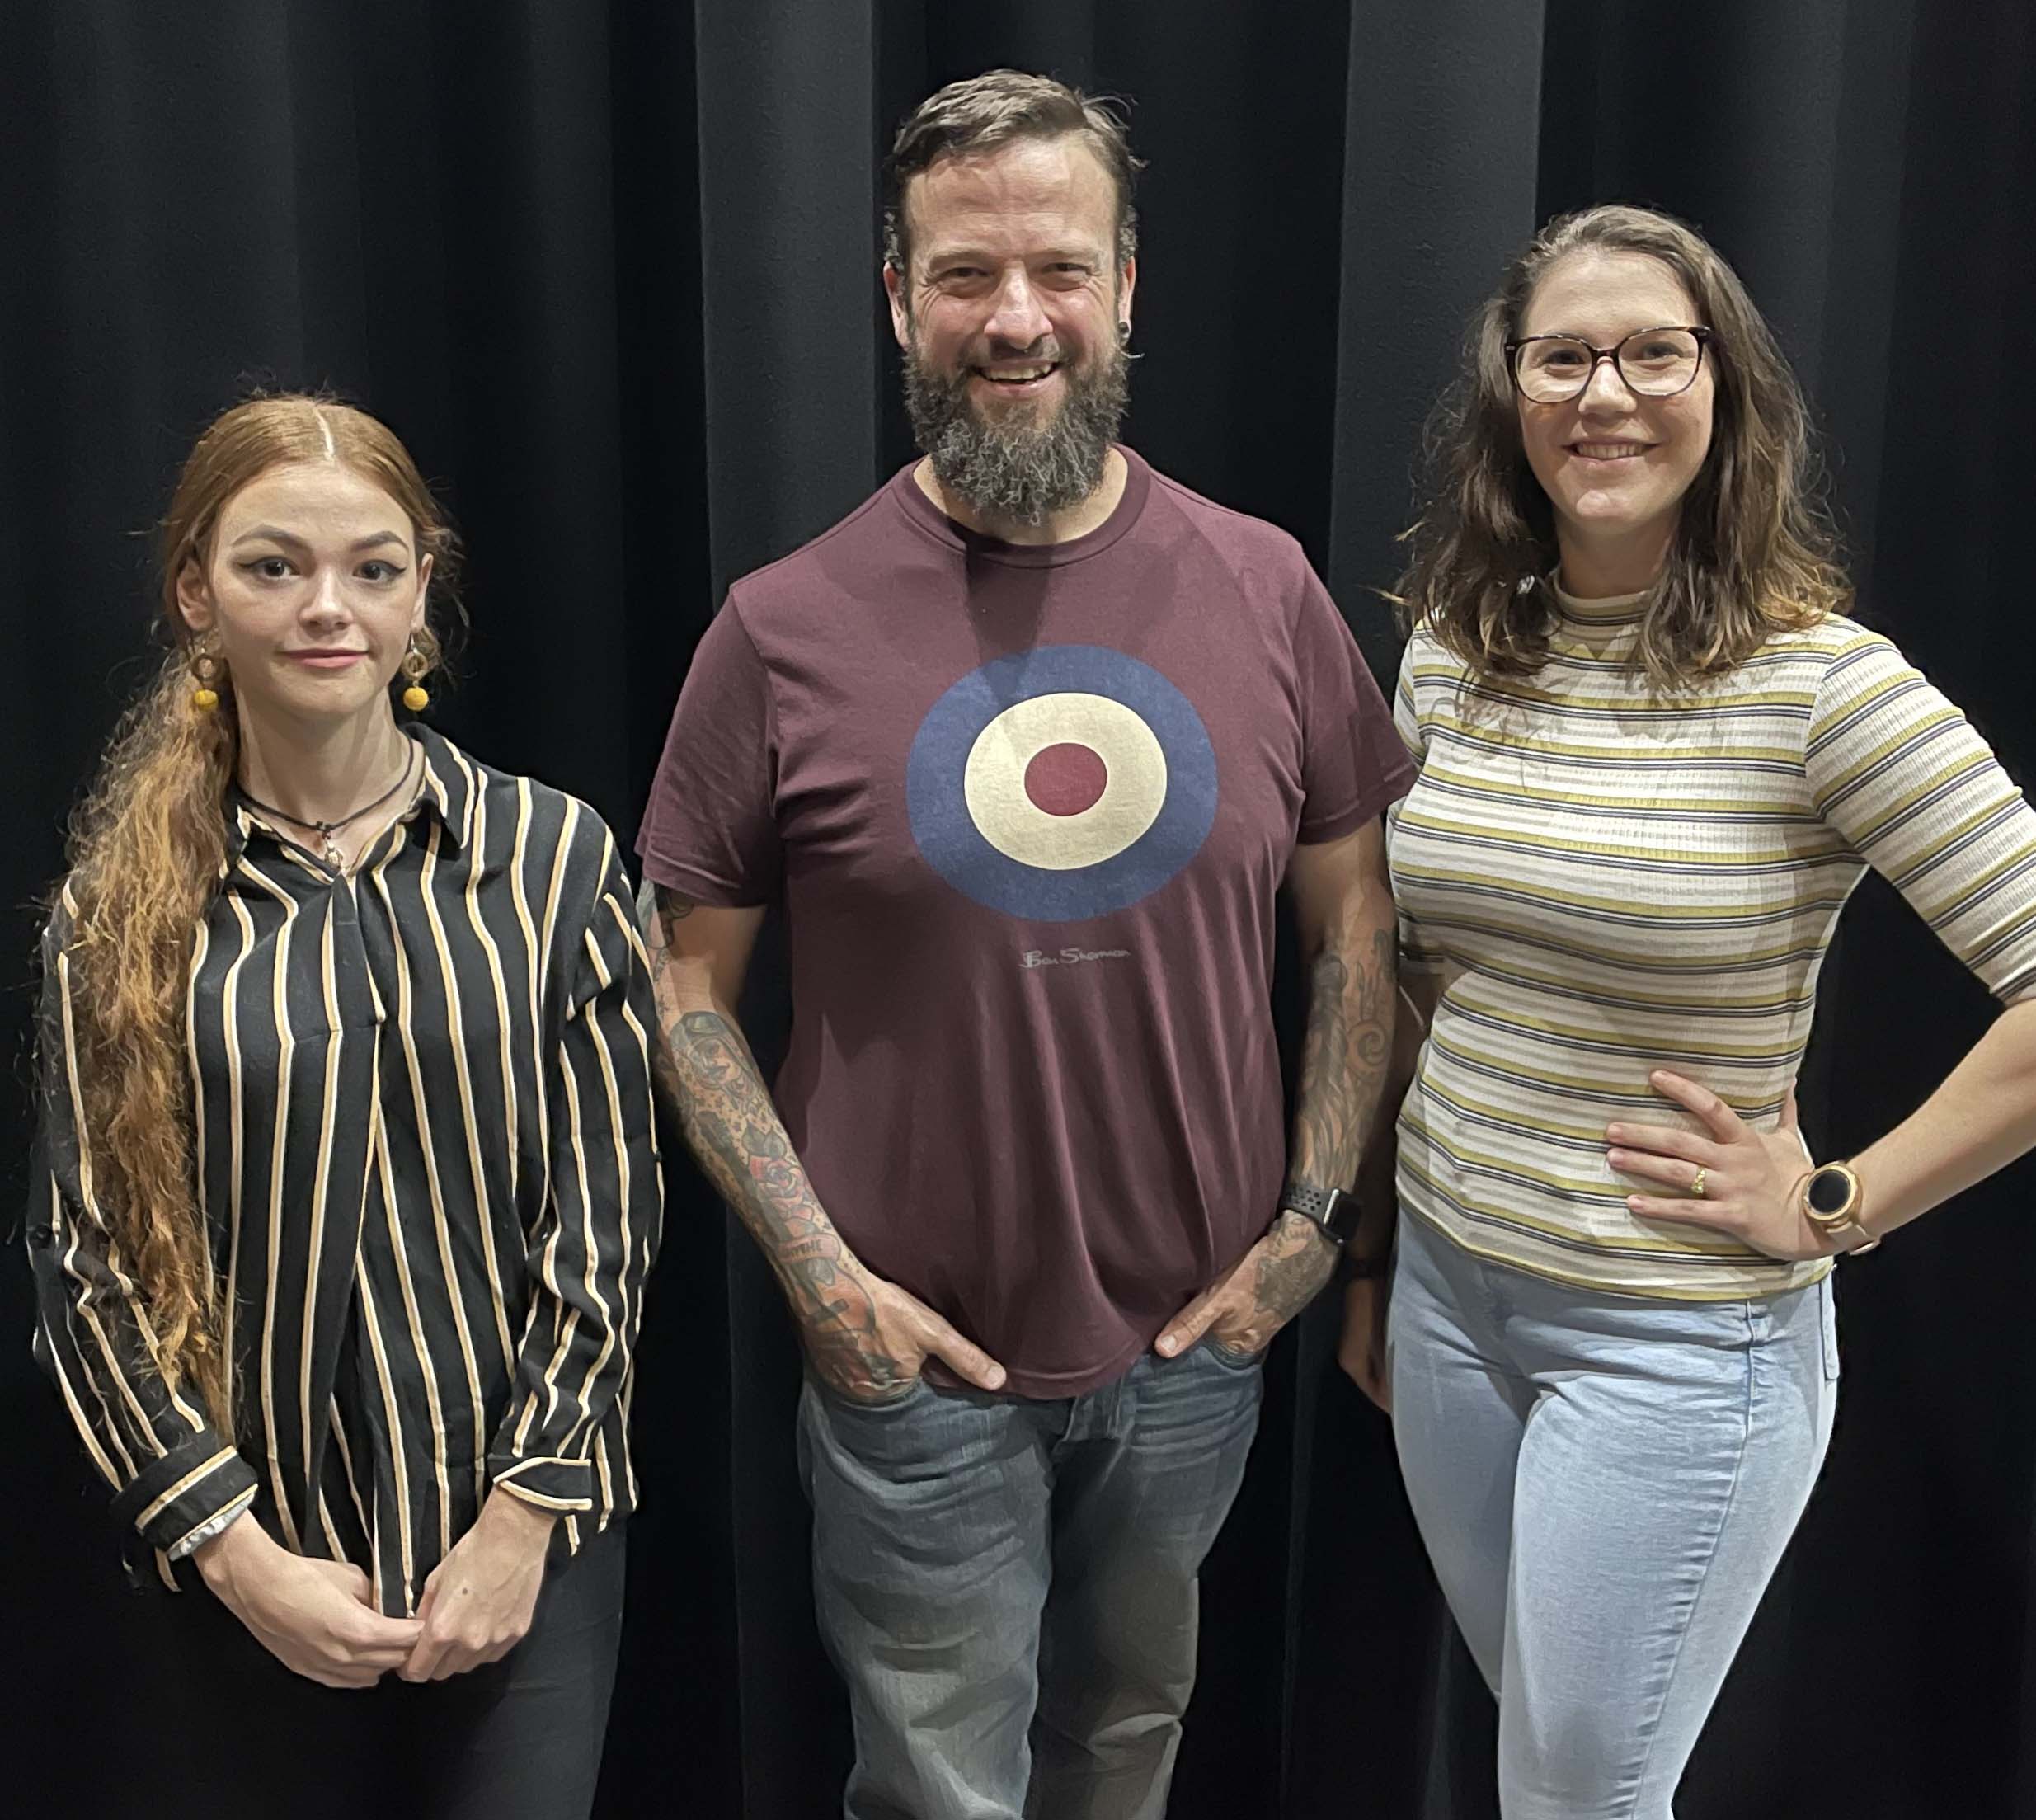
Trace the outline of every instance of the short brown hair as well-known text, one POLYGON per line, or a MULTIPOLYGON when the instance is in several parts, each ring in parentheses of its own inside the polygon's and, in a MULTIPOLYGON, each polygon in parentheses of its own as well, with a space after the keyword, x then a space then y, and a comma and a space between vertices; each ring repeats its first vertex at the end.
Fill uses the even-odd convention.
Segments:
POLYGON ((1553 509, 1525 458, 1506 342, 1516 335, 1535 287, 1556 261, 1580 251, 1638 253, 1661 261, 1688 290, 1699 322, 1714 330, 1704 356, 1713 363, 1715 392, 1713 443, 1683 501, 1670 555, 1646 602, 1633 662, 1659 687, 1672 689, 1737 667, 1778 630, 1805 626, 1849 605, 1852 590, 1838 557, 1836 534, 1821 503, 1807 407, 1775 336, 1731 266, 1691 226, 1656 211, 1612 204, 1552 219, 1517 256, 1470 323, 1461 372, 1429 421, 1425 507, 1407 538, 1413 553, 1395 599, 1409 623, 1427 625, 1443 645, 1486 675, 1530 675, 1545 663, 1556 611, 1548 590, 1538 585, 1558 560, 1553 509))
POLYGON ((946 86, 924 101, 901 122, 882 170, 883 261, 901 274, 906 270, 909 247, 905 201, 908 183, 943 157, 985 151, 1022 139, 1078 136, 1084 139, 1113 181, 1117 198, 1117 253, 1119 269, 1131 261, 1136 251, 1137 228, 1133 195, 1136 173, 1144 165, 1130 150, 1124 101, 1115 96, 1093 96, 1050 78, 1000 68, 946 86))

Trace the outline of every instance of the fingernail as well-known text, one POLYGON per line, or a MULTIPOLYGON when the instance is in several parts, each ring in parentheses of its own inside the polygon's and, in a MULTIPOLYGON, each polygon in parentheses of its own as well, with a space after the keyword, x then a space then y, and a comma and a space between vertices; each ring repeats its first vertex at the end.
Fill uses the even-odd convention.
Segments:
POLYGON ((1159 1343, 1159 1350, 1164 1354, 1171 1355, 1175 1352, 1178 1343, 1173 1337, 1169 1336, 1162 1338, 1159 1343))
POLYGON ((1624 1126, 1615 1123, 1607 1126, 1606 1134, 1608 1140, 1615 1141, 1624 1139, 1624 1126))
POLYGON ((994 1389, 1001 1387, 1005 1381, 1007 1373, 1001 1368, 994 1368, 989 1375, 990 1386, 994 1389))

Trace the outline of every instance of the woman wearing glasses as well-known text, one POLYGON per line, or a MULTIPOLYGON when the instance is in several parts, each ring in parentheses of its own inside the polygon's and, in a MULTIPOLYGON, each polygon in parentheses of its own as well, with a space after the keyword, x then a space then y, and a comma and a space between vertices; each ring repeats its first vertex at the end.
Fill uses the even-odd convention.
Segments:
POLYGON ((1474 323, 1465 375, 1442 411, 1444 473, 1419 526, 1403 601, 1412 623, 1395 712, 1422 774, 1391 820, 1405 987, 1424 1037, 1398 1123, 1399 1226, 1386 1344, 1376 1282, 1358 1275, 1347 1300, 1346 1368, 1389 1404, 1413 1504, 1446 1594, 1500 1706, 1500 1785, 1507 1820, 1660 1819, 1819 1467, 1831 1425, 1838 1365, 1830 1273, 1836 1254, 1867 1247, 2036 1143, 2036 819, 1966 720, 1882 638, 1842 616, 1850 591, 1809 497, 1804 406, 1769 330, 1719 254, 1684 225, 1636 209, 1601 208, 1554 222, 1516 261, 1474 323), (1869 865, 1890 880, 2009 1009, 1921 1111, 1859 1155, 1814 1167, 1797 1131, 1791 1086, 1808 1039, 1817 971, 1841 905, 1869 865))
POLYGON ((135 1572, 184 1592, 158 1615, 177 1662, 174 1736, 192 1760, 150 1764, 149 1801, 235 1814, 270 1803, 299 1817, 380 1812, 564 1820, 590 1806, 620 1632, 625 1517, 635 1498, 626 1430, 632 1354, 662 1205, 650 1093, 651 988, 625 873, 609 830, 570 797, 481 764, 394 707, 421 709, 436 646, 430 604, 449 594, 454 538, 407 452, 379 421, 325 398, 281 395, 237 405, 205 430, 186 462, 162 530, 162 612, 176 649, 105 757, 45 939, 38 1154, 27 1235, 40 1294, 37 1348, 113 1498, 135 1572))

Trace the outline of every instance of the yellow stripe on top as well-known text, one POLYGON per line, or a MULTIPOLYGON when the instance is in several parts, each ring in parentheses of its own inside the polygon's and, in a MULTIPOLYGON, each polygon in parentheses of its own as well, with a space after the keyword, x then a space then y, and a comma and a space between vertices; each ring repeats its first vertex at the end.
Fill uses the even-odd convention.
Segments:
POLYGON ((1615 1175, 1604 1159, 1603 1126, 1617 1117, 1690 1127, 1695 1122, 1651 1089, 1649 1070, 1665 1066, 1703 1082, 1758 1124, 1771 1125, 1802 1062, 1818 971, 1841 908, 1869 866, 1888 879, 1991 990, 2011 999, 2036 991, 2036 819, 1963 717, 1883 638, 1842 618, 1775 637, 1737 671, 1666 698, 1629 664, 1638 628, 1634 602, 1579 603, 1561 597, 1564 617, 1542 670, 1519 683, 1479 677, 1422 628, 1410 640, 1394 698, 1395 722, 1422 774, 1388 821, 1404 967, 1440 976, 1436 1013, 1401 1119, 1400 1198, 1411 1211, 1474 1253, 1574 1286, 1677 1300, 1741 1299, 1814 1282, 1827 1264, 1772 1261, 1699 1230, 1634 1220, 1624 1199, 1647 1185, 1615 1175))

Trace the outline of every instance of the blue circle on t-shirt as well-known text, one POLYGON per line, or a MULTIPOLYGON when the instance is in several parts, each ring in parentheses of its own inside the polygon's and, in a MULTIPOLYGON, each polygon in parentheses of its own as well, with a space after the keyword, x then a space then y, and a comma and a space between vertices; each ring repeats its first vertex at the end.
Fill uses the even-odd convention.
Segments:
POLYGON ((1201 716, 1175 686, 1151 666, 1116 651, 1088 645, 1047 646, 990 661, 953 684, 928 712, 913 741, 907 767, 907 810, 920 854, 944 880, 975 901, 1014 917, 1042 921, 1078 921, 1126 909, 1167 883, 1199 853, 1213 825, 1218 797, 1215 756, 1201 716))

